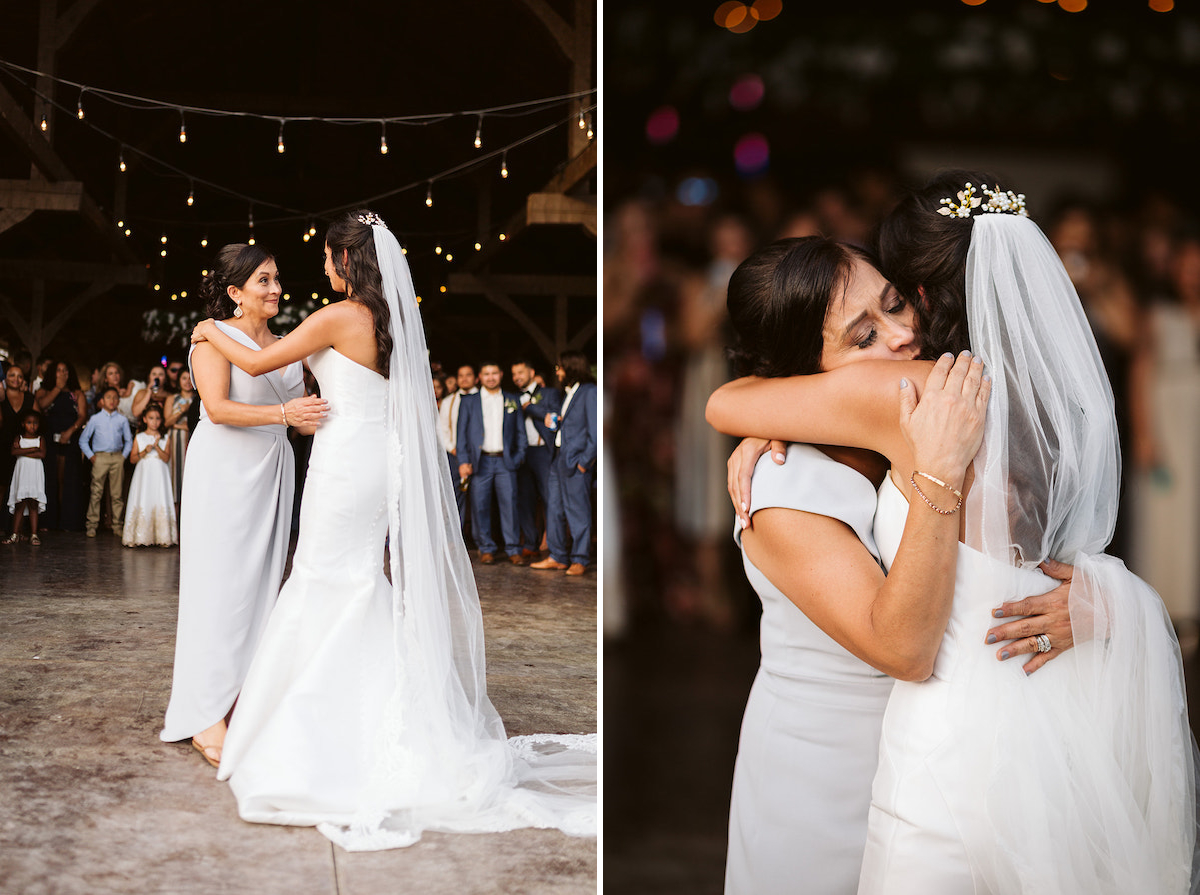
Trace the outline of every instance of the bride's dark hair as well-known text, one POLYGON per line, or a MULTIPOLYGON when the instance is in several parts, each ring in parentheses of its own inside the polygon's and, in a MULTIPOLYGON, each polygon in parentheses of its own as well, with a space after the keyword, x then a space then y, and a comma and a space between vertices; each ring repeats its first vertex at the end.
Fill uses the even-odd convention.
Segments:
POLYGON ((878 267, 876 260, 860 247, 819 236, 781 239, 755 252, 736 269, 728 284, 727 305, 730 321, 737 336, 737 344, 727 352, 741 376, 782 377, 820 372, 824 324, 833 297, 843 294, 857 259, 878 267))
POLYGON ((228 295, 228 286, 243 287, 258 268, 267 261, 275 258, 273 253, 259 245, 229 244, 220 249, 210 270, 204 275, 197 295, 206 302, 207 315, 218 320, 225 320, 233 316, 237 305, 228 295))
POLYGON ((329 226, 324 241, 329 247, 334 269, 347 283, 347 298, 363 305, 371 312, 377 346, 376 369, 383 377, 388 378, 393 341, 389 330, 390 314, 383 291, 382 280, 376 252, 372 225, 363 223, 358 219, 372 214, 365 209, 350 212, 329 226))
POLYGON ((981 185, 996 187, 999 181, 990 173, 967 170, 947 170, 938 173, 922 188, 906 195, 880 225, 878 248, 884 271, 891 282, 913 306, 923 359, 935 359, 945 352, 957 353, 970 348, 966 311, 965 268, 975 218, 982 212, 979 208, 967 219, 940 214, 943 198, 956 199, 969 181, 978 190, 981 185))

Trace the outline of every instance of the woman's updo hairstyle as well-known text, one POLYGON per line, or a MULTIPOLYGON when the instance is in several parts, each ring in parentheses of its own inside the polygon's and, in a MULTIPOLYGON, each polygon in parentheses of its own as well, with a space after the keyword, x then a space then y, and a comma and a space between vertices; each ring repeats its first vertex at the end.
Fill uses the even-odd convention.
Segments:
POLYGON ((325 243, 329 248, 333 266, 338 276, 346 281, 348 298, 365 305, 372 314, 377 347, 376 370, 386 378, 389 374, 389 366, 393 343, 389 328, 390 314, 383 291, 381 274, 375 248, 373 226, 362 221, 375 217, 370 211, 364 209, 353 211, 331 224, 325 235, 325 243))
POLYGON ((206 313, 214 319, 225 320, 233 317, 237 304, 228 296, 228 286, 234 286, 241 289, 261 265, 274 258, 274 254, 258 245, 230 244, 220 250, 209 272, 203 277, 198 295, 206 302, 206 313))
POLYGON ((737 344, 727 352, 739 374, 772 378, 820 372, 824 324, 832 300, 844 294, 857 259, 877 267, 875 260, 861 248, 824 237, 810 236, 778 240, 754 253, 735 270, 728 284, 727 305, 730 321, 737 337, 737 344))
POLYGON ((884 272, 897 289, 912 305, 923 359, 934 359, 947 352, 956 354, 970 347, 966 309, 965 270, 975 218, 983 211, 977 208, 969 218, 940 214, 943 197, 955 200, 968 182, 977 187, 998 185, 997 179, 988 173, 963 170, 947 170, 937 174, 921 189, 904 197, 880 225, 878 246, 884 272))

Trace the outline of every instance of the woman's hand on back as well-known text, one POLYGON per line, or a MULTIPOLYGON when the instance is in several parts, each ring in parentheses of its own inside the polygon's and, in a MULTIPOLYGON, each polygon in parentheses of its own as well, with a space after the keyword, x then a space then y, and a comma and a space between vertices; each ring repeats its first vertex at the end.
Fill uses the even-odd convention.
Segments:
POLYGON ((964 351, 956 358, 950 354, 942 355, 931 371, 919 400, 911 383, 901 381, 900 429, 912 453, 915 470, 945 479, 950 485, 961 490, 968 469, 982 443, 987 403, 992 384, 984 372, 981 360, 964 351))
POLYGON ((213 318, 207 318, 197 323, 191 336, 191 343, 195 344, 200 342, 207 341, 207 332, 216 326, 213 318))
POLYGON ((749 512, 751 501, 751 483, 754 470, 760 457, 770 449, 774 462, 783 466, 786 456, 787 442, 748 437, 744 439, 734 451, 727 462, 727 489, 743 529, 752 528, 752 518, 749 512))
POLYGON ((328 401, 318 396, 306 396, 293 399, 285 405, 287 421, 291 426, 316 429, 322 424, 328 412, 328 401))

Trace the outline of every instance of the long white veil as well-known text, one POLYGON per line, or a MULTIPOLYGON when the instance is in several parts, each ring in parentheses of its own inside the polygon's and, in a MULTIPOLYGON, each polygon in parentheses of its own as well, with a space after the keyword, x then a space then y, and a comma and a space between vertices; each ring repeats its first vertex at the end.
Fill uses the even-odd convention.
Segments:
POLYGON ((395 686, 384 713, 361 817, 348 827, 321 824, 320 831, 348 850, 375 850, 412 844, 425 829, 470 832, 500 831, 522 827, 556 827, 574 836, 596 835, 596 735, 535 735, 508 739, 500 718, 487 696, 482 616, 475 581, 463 541, 442 447, 436 435, 437 411, 429 382, 427 345, 417 299, 403 251, 390 229, 377 221, 372 228, 394 344, 390 360, 387 417, 387 484, 395 686))
POLYGON ((1179 650, 1170 621, 1157 594, 1116 559, 1102 554, 1116 523, 1120 465, 1112 394, 1091 332, 1074 289, 1052 246, 1031 219, 1007 214, 975 214, 965 279, 971 344, 994 378, 984 442, 974 466, 975 478, 966 506, 967 543, 1013 571, 1001 589, 1016 595, 1020 577, 1048 557, 1075 565, 1070 605, 1076 646, 1027 678, 1015 662, 998 666, 990 650, 979 649, 980 660, 955 679, 950 706, 967 728, 961 782, 970 788, 979 810, 962 829, 981 892, 1180 893, 1189 891, 1196 826, 1193 754, 1179 650), (984 714, 1005 723, 987 723, 984 714))

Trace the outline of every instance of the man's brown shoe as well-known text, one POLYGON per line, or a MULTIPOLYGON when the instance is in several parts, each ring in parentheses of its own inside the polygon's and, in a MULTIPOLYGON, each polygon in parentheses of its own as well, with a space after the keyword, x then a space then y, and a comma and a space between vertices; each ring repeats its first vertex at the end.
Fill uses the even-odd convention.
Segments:
POLYGON ((495 563, 495 558, 493 554, 489 553, 480 553, 480 560, 481 564, 489 565, 495 563))
POLYGON ((552 556, 538 562, 532 563, 529 568, 540 570, 564 570, 568 568, 567 564, 556 561, 552 556))
POLYGON ((520 554, 516 555, 509 556, 509 561, 514 565, 519 566, 523 566, 527 564, 527 560, 521 555, 520 554))
POLYGON ((566 571, 565 575, 576 576, 581 576, 585 574, 586 568, 583 564, 577 563, 572 563, 566 571))

